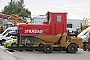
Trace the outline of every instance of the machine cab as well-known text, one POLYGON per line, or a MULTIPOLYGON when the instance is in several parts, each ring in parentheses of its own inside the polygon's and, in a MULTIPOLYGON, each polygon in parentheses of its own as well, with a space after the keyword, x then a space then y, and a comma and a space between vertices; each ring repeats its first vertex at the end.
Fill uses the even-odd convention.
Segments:
POLYGON ((46 16, 47 14, 47 22, 45 22, 43 23, 50 24, 50 30, 52 35, 58 34, 61 33, 62 34, 66 31, 67 27, 67 18, 66 20, 67 16, 67 13, 65 12, 47 12, 46 16))

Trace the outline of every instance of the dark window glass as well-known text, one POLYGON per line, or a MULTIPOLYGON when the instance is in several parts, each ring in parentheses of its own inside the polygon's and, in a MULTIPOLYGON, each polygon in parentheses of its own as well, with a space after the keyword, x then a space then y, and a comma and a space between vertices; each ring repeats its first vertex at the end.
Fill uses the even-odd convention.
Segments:
POLYGON ((72 24, 67 24, 67 28, 72 28, 72 24))

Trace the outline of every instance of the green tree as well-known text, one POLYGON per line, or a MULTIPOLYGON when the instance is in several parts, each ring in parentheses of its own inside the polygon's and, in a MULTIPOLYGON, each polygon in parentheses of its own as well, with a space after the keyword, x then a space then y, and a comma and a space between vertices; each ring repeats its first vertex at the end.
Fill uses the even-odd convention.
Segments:
POLYGON ((3 12, 1 13, 10 15, 13 14, 19 14, 21 16, 29 16, 27 15, 32 13, 27 9, 23 7, 25 7, 24 2, 24 0, 14 1, 16 0, 11 0, 8 5, 7 5, 3 8, 5 9, 1 11, 3 12))
POLYGON ((26 12, 26 10, 21 10, 18 14, 18 15, 23 17, 27 17, 28 15, 26 12))

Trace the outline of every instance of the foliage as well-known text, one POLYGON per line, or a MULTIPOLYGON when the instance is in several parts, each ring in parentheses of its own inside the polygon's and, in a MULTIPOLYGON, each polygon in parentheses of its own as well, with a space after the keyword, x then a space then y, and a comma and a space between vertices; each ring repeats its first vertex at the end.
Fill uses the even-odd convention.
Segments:
POLYGON ((11 0, 8 5, 7 5, 3 8, 5 9, 1 11, 3 12, 1 13, 9 15, 14 14, 18 14, 20 16, 24 16, 22 17, 26 16, 27 17, 29 13, 31 16, 31 12, 27 9, 23 8, 25 7, 24 2, 24 0, 18 0, 20 1, 12 0, 11 0))
POLYGON ((23 17, 26 16, 27 18, 28 14, 27 15, 26 10, 21 10, 18 14, 18 15, 23 17))

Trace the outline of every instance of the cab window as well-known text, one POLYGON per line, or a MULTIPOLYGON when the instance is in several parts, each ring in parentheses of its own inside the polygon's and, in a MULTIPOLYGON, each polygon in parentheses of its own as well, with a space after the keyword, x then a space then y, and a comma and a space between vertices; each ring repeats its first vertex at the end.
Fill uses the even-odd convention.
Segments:
POLYGON ((61 22, 62 21, 61 18, 62 20, 61 15, 57 15, 57 22, 61 22))

